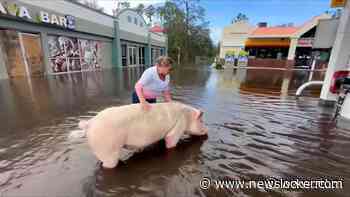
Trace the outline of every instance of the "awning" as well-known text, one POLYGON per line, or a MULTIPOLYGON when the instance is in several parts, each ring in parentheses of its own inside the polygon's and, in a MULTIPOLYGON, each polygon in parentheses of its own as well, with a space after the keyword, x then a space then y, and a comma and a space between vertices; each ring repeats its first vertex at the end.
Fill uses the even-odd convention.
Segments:
POLYGON ((151 32, 158 33, 166 33, 166 30, 158 25, 153 26, 149 31, 151 32))
POLYGON ((259 39, 249 38, 251 39, 247 39, 247 41, 245 43, 245 47, 284 47, 288 48, 290 45, 290 40, 285 38, 286 39, 259 39))

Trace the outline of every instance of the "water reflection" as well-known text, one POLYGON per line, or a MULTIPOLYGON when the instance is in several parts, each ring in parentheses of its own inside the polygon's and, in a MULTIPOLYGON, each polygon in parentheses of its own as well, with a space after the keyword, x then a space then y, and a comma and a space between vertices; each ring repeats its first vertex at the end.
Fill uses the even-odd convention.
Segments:
MULTIPOLYGON (((238 179, 252 179, 270 176, 283 177, 301 175, 310 177, 323 176, 341 176, 349 183, 350 136, 347 121, 331 122, 332 109, 317 107, 319 88, 310 92, 309 96, 295 100, 293 95, 297 87, 308 80, 308 74, 302 71, 260 70, 233 69, 218 71, 207 68, 178 68, 172 72, 172 88, 175 99, 201 108, 205 111, 204 119, 210 130, 208 139, 198 139, 192 138, 183 140, 175 150, 165 151, 164 144, 158 143, 142 152, 124 158, 115 170, 103 170, 88 148, 84 138, 76 141, 68 139, 69 133, 77 128, 77 122, 82 118, 90 117, 106 107, 128 104, 133 86, 145 68, 134 68, 51 76, 41 78, 5 80, 0 83, 0 117, 3 121, 0 127, 0 191, 2 196, 197 196, 345 196, 350 192, 348 188, 334 193, 284 193, 278 190, 271 193, 262 193, 257 190, 245 191, 219 191, 214 189, 206 191, 199 189, 199 180, 205 176, 216 178, 229 176, 238 179)), ((320 73, 314 75, 315 79, 324 75, 320 73)))

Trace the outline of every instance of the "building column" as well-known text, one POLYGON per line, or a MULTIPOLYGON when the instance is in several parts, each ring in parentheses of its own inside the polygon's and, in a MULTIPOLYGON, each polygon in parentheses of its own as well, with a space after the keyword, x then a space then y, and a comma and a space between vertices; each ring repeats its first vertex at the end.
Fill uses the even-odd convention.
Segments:
POLYGON ((148 67, 151 66, 152 62, 151 61, 151 36, 150 32, 148 32, 147 39, 147 46, 145 48, 145 63, 148 67))
POLYGON ((295 56, 297 46, 298 42, 298 38, 291 38, 290 40, 290 44, 287 60, 286 64, 286 68, 292 68, 294 66, 295 56))
POLYGON ((51 73, 51 69, 52 69, 50 65, 49 56, 49 46, 48 42, 49 44, 48 36, 46 32, 42 32, 40 33, 41 41, 43 56, 43 60, 45 71, 45 73, 46 75, 51 73))
POLYGON ((322 102, 326 104, 330 102, 331 103, 336 101, 336 95, 332 94, 329 90, 330 88, 331 82, 334 72, 341 70, 349 69, 350 51, 350 1, 347 1, 346 5, 341 16, 338 28, 334 45, 331 54, 330 59, 326 73, 324 83, 322 87, 322 91, 320 97, 322 102))
POLYGON ((288 60, 293 60, 294 62, 296 50, 298 42, 298 38, 291 38, 290 42, 290 46, 288 54, 288 60))
POLYGON ((8 79, 8 73, 6 65, 6 54, 3 53, 5 52, 2 46, 4 46, 2 42, 2 38, 0 38, 0 79, 8 79))
POLYGON ((165 56, 168 56, 168 45, 169 47, 168 42, 168 37, 166 34, 165 43, 166 45, 164 49, 165 51, 164 52, 165 56))
POLYGON ((119 22, 116 20, 114 20, 114 37, 112 45, 112 63, 114 67, 122 67, 122 56, 121 47, 119 29, 119 22))

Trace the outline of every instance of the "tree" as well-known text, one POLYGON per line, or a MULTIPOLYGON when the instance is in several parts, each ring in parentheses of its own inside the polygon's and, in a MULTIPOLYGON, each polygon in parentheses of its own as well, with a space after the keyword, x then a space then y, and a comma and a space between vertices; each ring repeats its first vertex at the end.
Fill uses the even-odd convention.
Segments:
POLYGON ((246 15, 242 13, 238 13, 238 14, 232 21, 232 23, 235 23, 244 21, 248 21, 249 19, 246 15))
POLYGON ((138 13, 141 15, 143 15, 145 7, 142 3, 140 4, 136 7, 137 14, 138 13))
POLYGON ((156 11, 156 10, 153 5, 148 6, 145 10, 144 8, 144 12, 146 16, 149 20, 150 24, 152 24, 152 17, 155 15, 156 11))
POLYGON ((230 51, 226 51, 225 56, 235 56, 236 54, 234 50, 228 50, 230 51))
POLYGON ((99 6, 98 4, 98 0, 84 0, 83 4, 91 8, 98 10, 102 12, 104 11, 104 8, 99 6))
POLYGON ((168 35, 168 51, 170 56, 179 61, 181 60, 181 63, 190 63, 194 62, 195 56, 206 56, 211 57, 215 56, 215 49, 212 41, 210 37, 209 22, 205 20, 205 10, 198 4, 199 0, 171 0, 173 1, 168 1, 162 6, 157 9, 157 13, 160 18, 165 29, 167 29, 168 35))
POLYGON ((120 10, 130 8, 130 3, 126 1, 121 1, 117 0, 117 5, 116 9, 111 10, 113 11, 113 15, 116 16, 117 16, 120 10))
POLYGON ((131 8, 130 7, 130 3, 126 1, 121 1, 123 2, 118 2, 118 7, 117 5, 118 9, 122 10, 121 9, 131 8))

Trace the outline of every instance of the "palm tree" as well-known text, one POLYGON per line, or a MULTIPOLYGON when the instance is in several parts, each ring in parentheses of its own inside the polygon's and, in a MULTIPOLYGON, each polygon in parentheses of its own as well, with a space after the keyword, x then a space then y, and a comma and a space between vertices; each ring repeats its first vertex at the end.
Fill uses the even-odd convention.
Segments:
POLYGON ((243 21, 248 21, 249 19, 245 14, 241 13, 239 13, 232 21, 232 23, 235 23, 243 21))
POLYGON ((144 9, 145 14, 149 20, 151 25, 152 23, 152 18, 156 12, 156 10, 153 5, 148 6, 146 9, 144 9))

